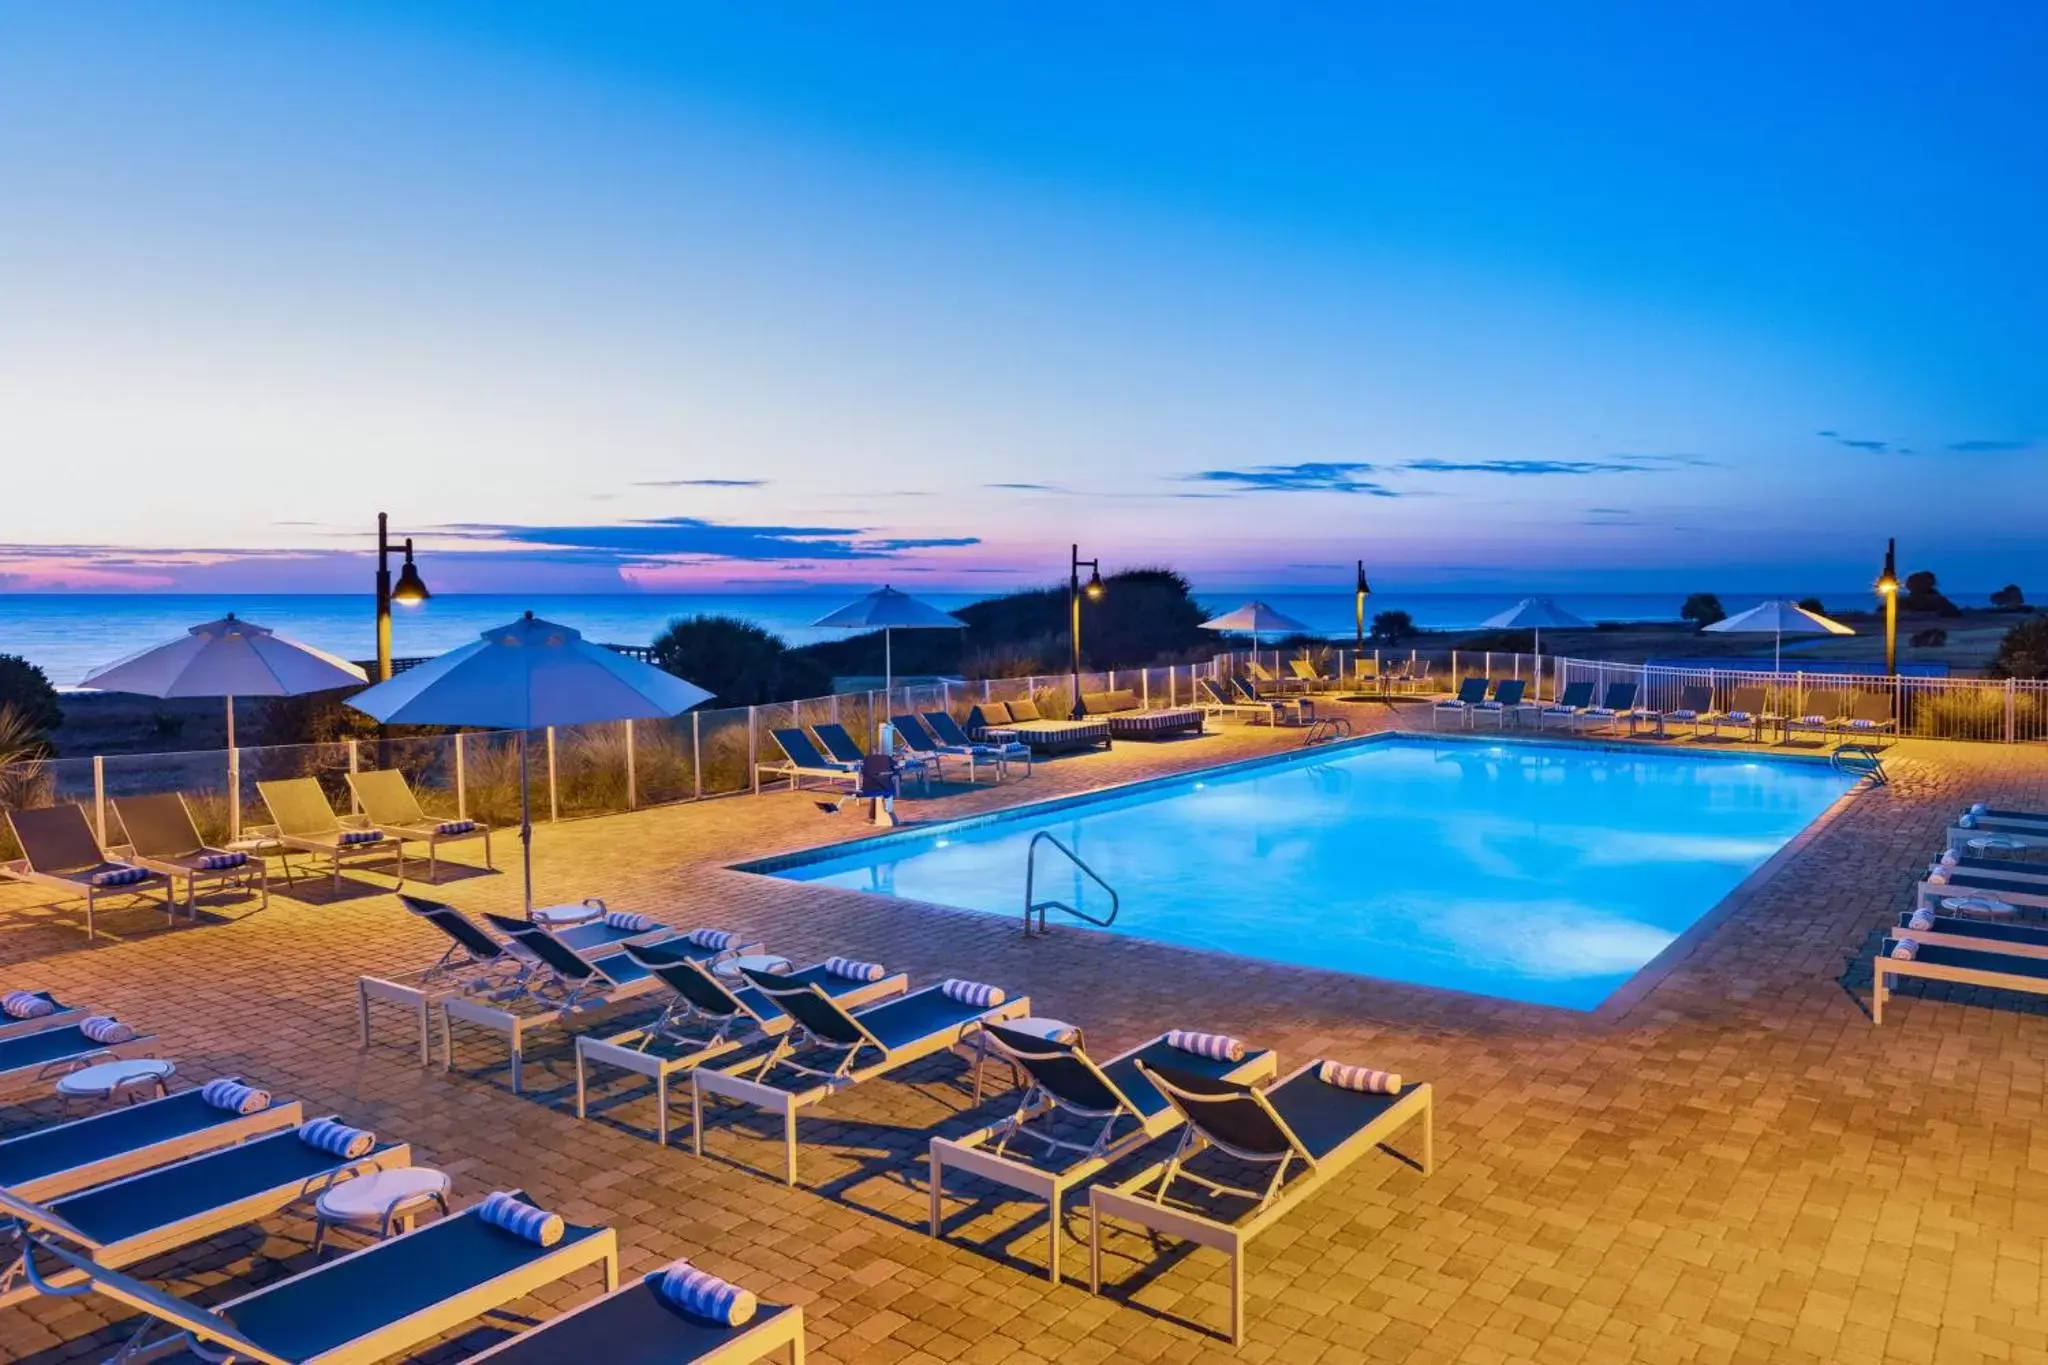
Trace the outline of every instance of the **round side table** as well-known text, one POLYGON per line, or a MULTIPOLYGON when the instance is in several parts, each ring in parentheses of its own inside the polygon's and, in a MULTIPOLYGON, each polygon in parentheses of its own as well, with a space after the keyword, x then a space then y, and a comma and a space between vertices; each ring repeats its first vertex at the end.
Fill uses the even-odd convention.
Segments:
POLYGON ((557 930, 587 923, 600 918, 605 912, 605 907, 601 904, 575 903, 534 908, 531 913, 532 920, 545 928, 557 930))
POLYGON ((74 1100, 106 1100, 124 1096, 131 1104, 145 1091, 154 1090, 159 1099, 168 1093, 168 1081, 175 1073, 175 1064, 169 1060, 147 1058, 113 1060, 85 1067, 65 1074, 56 1081, 56 1094, 67 1108, 74 1100))
POLYGON ((742 968, 774 974, 788 973, 792 965, 788 959, 773 955, 749 955, 721 960, 712 964, 712 972, 721 977, 740 980, 742 968))
POLYGON ((396 1232, 410 1231, 417 1216, 433 1206, 445 1218, 450 1179, 445 1172, 425 1167, 403 1167, 349 1179, 327 1189, 316 1200, 316 1231, 312 1249, 318 1257, 329 1227, 347 1227, 375 1235, 380 1241, 396 1232))

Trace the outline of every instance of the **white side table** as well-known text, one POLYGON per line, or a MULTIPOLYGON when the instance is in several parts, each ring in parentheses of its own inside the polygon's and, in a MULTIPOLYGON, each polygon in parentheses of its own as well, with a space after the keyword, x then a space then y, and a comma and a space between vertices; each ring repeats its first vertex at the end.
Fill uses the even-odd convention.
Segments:
POLYGON ((783 974, 791 971, 791 964, 788 959, 774 955, 750 955, 720 960, 714 963, 711 968, 715 975, 746 984, 741 976, 742 968, 773 974, 783 974))
POLYGON ((342 1182, 324 1191, 316 1201, 316 1230, 313 1246, 315 1257, 320 1253, 328 1227, 347 1227, 375 1235, 380 1241, 396 1232, 411 1231, 415 1217, 432 1205, 445 1218, 450 1180, 445 1172, 425 1167, 406 1167, 372 1173, 342 1182))
POLYGON ((169 1079, 175 1074, 175 1064, 168 1060, 148 1058, 110 1060, 64 1074, 55 1084, 56 1094, 67 1108, 73 1100, 108 1100, 124 1095, 132 1103, 140 1093, 153 1089, 158 1097, 167 1095, 169 1079))
POLYGON ((534 908, 531 913, 532 921, 552 931, 587 923, 600 918, 605 912, 604 906, 584 903, 575 903, 534 908))

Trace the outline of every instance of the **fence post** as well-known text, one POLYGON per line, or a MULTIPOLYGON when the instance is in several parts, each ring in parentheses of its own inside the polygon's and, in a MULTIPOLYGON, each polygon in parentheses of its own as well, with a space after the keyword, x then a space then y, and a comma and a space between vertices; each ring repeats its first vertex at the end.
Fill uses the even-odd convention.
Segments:
POLYGON ((1489 649, 1483 653, 1483 661, 1484 675, 1491 680, 1493 674, 1492 651, 1489 649))
POLYGON ((2016 741, 2016 679, 2006 678, 2005 715, 2005 742, 2009 744, 2016 741))
POLYGON ((231 841, 238 840, 241 836, 240 745, 230 743, 228 751, 229 815, 229 836, 231 841))
POLYGON ((637 808, 637 786, 634 720, 628 719, 623 722, 625 747, 626 806, 629 811, 637 808))
MULTIPOLYGON (((1451 680, 1455 681, 1460 677, 1459 666, 1459 651, 1454 649, 1450 651, 1450 662, 1449 671, 1451 680)), ((1453 691, 1457 690, 1454 686, 1453 691)))
POLYGON ((748 765, 752 778, 753 791, 758 796, 760 788, 758 753, 757 707, 751 704, 747 709, 748 735, 748 765))
POLYGON ((550 823, 557 822, 559 817, 558 804, 556 757, 556 736, 555 727, 549 726, 545 730, 549 810, 550 823))
POLYGON ((701 748, 701 713, 692 712, 692 762, 694 789, 694 799, 699 800, 703 799, 703 772, 701 748))
MULTIPOLYGON (((347 743, 347 772, 354 773, 359 772, 359 742, 351 738, 347 743)), ((350 811, 353 814, 361 812, 354 793, 353 784, 350 784, 350 811)))
POLYGON ((103 848, 106 844, 105 791, 103 757, 95 754, 92 761, 96 828, 99 841, 103 848))
POLYGON ((455 786, 457 802, 457 819, 467 819, 466 797, 465 734, 459 730, 454 737, 455 775, 455 786))

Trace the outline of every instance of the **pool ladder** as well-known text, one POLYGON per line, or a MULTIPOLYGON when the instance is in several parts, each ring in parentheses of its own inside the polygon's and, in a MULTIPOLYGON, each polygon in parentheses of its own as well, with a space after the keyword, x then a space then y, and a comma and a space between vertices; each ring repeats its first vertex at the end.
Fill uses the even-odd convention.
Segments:
POLYGON ((1115 922, 1120 906, 1119 894, 1088 863, 1049 831, 1040 831, 1034 835, 1028 846, 1025 895, 1024 926, 1026 935, 1047 933, 1046 915, 1049 910, 1056 909, 1099 927, 1108 927, 1115 922), (1110 905, 1107 917, 1098 918, 1069 903, 1055 899, 1037 900, 1034 895, 1036 858, 1041 843, 1051 845, 1082 873, 1109 895, 1110 905))
POLYGON ((1341 716, 1324 716, 1316 719, 1308 728, 1303 738, 1302 747, 1309 747, 1351 737, 1354 731, 1348 718, 1341 716))
POLYGON ((1888 779, 1877 750, 1869 744, 1839 744, 1831 756, 1831 765, 1836 771, 1870 779, 1874 786, 1888 785, 1888 779))

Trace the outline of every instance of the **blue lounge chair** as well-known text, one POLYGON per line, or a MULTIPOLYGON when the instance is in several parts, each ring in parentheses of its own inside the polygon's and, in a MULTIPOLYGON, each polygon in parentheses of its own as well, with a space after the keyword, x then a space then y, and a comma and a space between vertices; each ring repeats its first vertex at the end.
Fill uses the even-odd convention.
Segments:
POLYGON ((442 956, 426 968, 397 977, 358 976, 359 1049, 370 1047, 371 1005, 381 1001, 407 1010, 414 1017, 420 1066, 431 1062, 431 1012, 451 996, 476 994, 509 999, 524 993, 529 977, 540 968, 537 959, 517 945, 497 940, 453 906, 400 892, 398 898, 404 908, 438 931, 448 941, 442 956))
POLYGON ((91 1010, 62 1003, 50 991, 29 992, 52 1007, 47 1013, 26 1018, 17 1018, 0 1013, 0 1041, 55 1029, 74 1026, 90 1016, 91 1010))
POLYGON ((850 1012, 816 986, 785 975, 742 969, 747 978, 801 1026, 778 1037, 770 1049, 723 1067, 700 1067, 693 1071, 693 1151, 702 1156, 704 1133, 704 1096, 708 1094, 779 1115, 783 1122, 785 1183, 795 1185, 797 1170, 796 1115, 840 1092, 968 1040, 985 1024, 1029 1015, 1030 997, 1004 997, 999 1003, 982 1008, 954 998, 938 985, 850 1012))
POLYGON ((786 1353, 792 1365, 801 1365, 804 1358, 803 1310, 797 1306, 761 1304, 750 1321, 738 1327, 696 1316, 676 1306, 658 1289, 662 1272, 654 1272, 470 1358, 472 1365, 558 1365, 564 1361, 602 1362, 606 1365, 747 1365, 786 1353))
POLYGON ((304 1119, 300 1102, 275 1099, 264 1109, 245 1115, 224 1110, 206 1101, 197 1088, 147 1102, 108 1109, 90 1116, 46 1126, 0 1140, 0 1188, 20 1199, 41 1202, 281 1129, 297 1127, 304 1119))
POLYGON ((1489 679, 1484 676, 1469 676, 1462 680, 1455 695, 1437 702, 1432 707, 1432 728, 1436 727, 1442 717, 1447 715, 1465 718, 1486 698, 1490 686, 1489 679))
POLYGON ((1916 885, 1914 904, 1919 907, 1937 908, 1945 900, 1961 898, 1989 899, 2011 906, 2048 911, 2048 885, 2031 878, 1970 871, 1959 867, 1947 870, 1944 880, 1937 880, 1932 872, 1916 885))
MULTIPOLYGON (((35 1291, 50 1294, 99 1293, 149 1316, 119 1358, 163 1359, 175 1334, 186 1334, 209 1349, 205 1357, 182 1351, 176 1360, 229 1359, 261 1365, 341 1365, 390 1359, 590 1266, 601 1264, 607 1292, 617 1284, 617 1241, 611 1228, 568 1225, 562 1238, 549 1248, 489 1224, 472 1208, 311 1268, 210 1309, 182 1301, 40 1237, 28 1239, 25 1263, 35 1291), (163 1328, 171 1331, 152 1343, 150 1334, 163 1328)), ((626 1356, 592 1355, 588 1360, 627 1362, 626 1356)))
MULTIPOLYGON (((859 769, 870 757, 843 726, 834 722, 812 726, 813 733, 826 749, 830 760, 859 769)), ((922 756, 912 747, 888 756, 898 779, 911 778, 924 785, 936 764, 922 756)))
POLYGON ((923 719, 947 751, 969 757, 970 763, 994 760, 1000 778, 1007 776, 1008 765, 1021 760, 1028 776, 1032 770, 1033 750, 1028 743, 1018 739, 974 742, 950 713, 940 710, 921 713, 923 719))
POLYGON ((1892 937, 1912 939, 1921 946, 1941 946, 2048 959, 2048 925, 2000 920, 1973 919, 1934 913, 1931 917, 1931 927, 1913 928, 1915 912, 1900 912, 1892 937))
POLYGON ((1623 722, 1627 722, 1629 731, 1633 732, 1635 721, 1645 717, 1654 717, 1656 713, 1639 708, 1635 704, 1639 685, 1634 682, 1619 682, 1609 684, 1601 704, 1585 708, 1573 723, 1583 722, 1596 727, 1610 727, 1619 732, 1623 722))
POLYGON ((117 1043, 100 1043, 86 1036, 79 1021, 0 1037, 0 1081, 27 1079, 46 1079, 99 1062, 127 1055, 152 1041, 152 1035, 139 1033, 133 1038, 117 1043))
POLYGON ((785 755, 783 762, 756 763, 754 779, 757 793, 762 775, 787 778, 789 790, 798 790, 805 780, 811 779, 857 786, 859 779, 858 764, 837 763, 828 758, 802 729, 792 727, 771 730, 769 734, 785 755))
POLYGON ((1518 679, 1500 680, 1495 686, 1492 698, 1478 702, 1467 710, 1468 725, 1475 725, 1479 716, 1492 716, 1500 729, 1504 729, 1509 719, 1535 707, 1524 699, 1526 683, 1518 679))
POLYGON ((2001 945, 2001 950, 1955 947, 1917 941, 1920 936, 1909 930, 1894 930, 1881 946, 1873 964, 1872 1024, 1881 1025, 1884 1005, 1890 996, 1892 979, 1902 976, 2048 996, 2048 958, 2015 954, 2001 945), (1917 945, 1910 960, 1891 955, 1901 939, 1913 939, 1917 945))
POLYGON ((1575 681, 1567 684, 1551 704, 1542 708, 1536 715, 1540 725, 1573 723, 1592 706, 1595 684, 1590 681, 1575 681))

